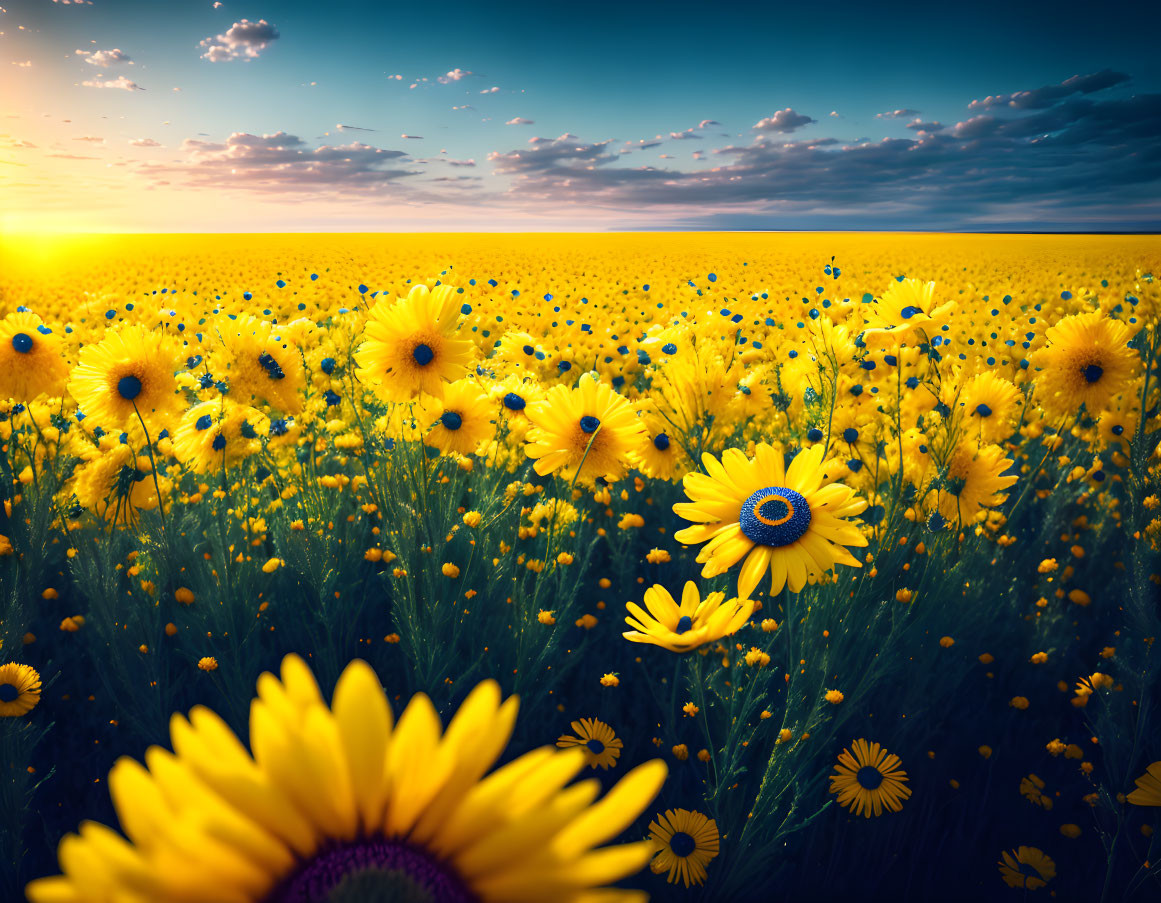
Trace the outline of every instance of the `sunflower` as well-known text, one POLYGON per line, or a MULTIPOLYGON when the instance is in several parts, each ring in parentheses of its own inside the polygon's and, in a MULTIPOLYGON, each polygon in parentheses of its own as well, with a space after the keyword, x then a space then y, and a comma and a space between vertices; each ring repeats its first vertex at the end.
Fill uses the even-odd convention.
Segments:
POLYGON ((164 494, 170 485, 168 480, 160 479, 154 484, 152 461, 146 455, 136 456, 127 444, 117 442, 110 437, 105 437, 100 446, 83 450, 81 455, 83 463, 75 473, 73 491, 79 504, 111 524, 126 526, 136 523, 139 511, 149 511, 158 508, 157 487, 161 487, 164 494))
POLYGON ((328 707, 306 662, 292 654, 282 661, 281 679, 263 673, 249 719, 252 755, 215 713, 201 706, 171 720, 172 753, 155 746, 146 752, 146 766, 122 757, 109 774, 110 793, 127 839, 92 821, 61 841, 59 856, 65 874, 32 882, 26 890, 31 903, 172 903, 213 900, 241 903, 285 903, 334 899, 340 885, 350 899, 435 899, 449 903, 530 903, 544 899, 644 901, 644 894, 601 887, 643 868, 654 847, 649 841, 593 849, 624 831, 659 791, 667 769, 658 759, 630 771, 599 803, 596 779, 565 786, 585 765, 580 750, 537 749, 484 776, 506 747, 515 723, 517 700, 504 701, 494 680, 474 687, 444 732, 429 697, 417 693, 395 723, 380 680, 366 662, 354 661, 344 670, 328 707))
POLYGON ((966 384, 960 396, 960 404, 963 409, 965 421, 965 429, 982 443, 1000 442, 1010 437, 1015 430, 1020 414, 1021 392, 1015 385, 991 371, 986 371, 971 378, 966 384))
POLYGON ((772 575, 771 595, 788 585, 792 592, 800 592, 811 576, 819 576, 839 562, 856 567, 862 566, 843 546, 867 546, 867 541, 857 527, 843 519, 863 512, 867 503, 842 483, 827 483, 822 467, 823 449, 820 445, 801 451, 785 469, 781 453, 765 443, 757 445, 754 458, 748 459, 739 449, 727 449, 719 463, 711 454, 702 455, 707 474, 691 473, 684 476, 684 489, 691 502, 674 504, 673 512, 695 524, 675 533, 675 539, 687 545, 708 542, 696 559, 704 565, 701 576, 709 578, 723 573, 745 558, 738 579, 738 597, 747 599, 769 568, 772 575))
POLYGON ((633 453, 646 438, 645 428, 631 405, 594 374, 586 374, 574 389, 560 384, 549 390, 543 400, 528 408, 528 417, 533 426, 528 433, 527 455, 535 461, 535 472, 542 476, 559 470, 565 480, 577 479, 589 483, 600 477, 612 483, 624 476, 633 453))
POLYGON ((1037 369, 1036 396, 1047 413, 1058 417, 1077 412, 1082 404, 1088 413, 1094 417, 1110 407, 1115 397, 1130 388, 1140 357, 1128 344, 1134 332, 1126 323, 1106 317, 1097 310, 1064 318, 1045 331, 1046 345, 1031 355, 1031 362, 1037 369))
POLYGON ((838 795, 838 803, 857 815, 861 814, 868 818, 881 815, 884 807, 893 812, 901 811, 901 801, 911 797, 911 790, 903 784, 908 780, 905 771, 901 769, 898 756, 890 754, 877 743, 859 739, 852 743, 853 753, 845 748, 838 758, 837 774, 831 775, 830 793, 838 795))
POLYGON ((912 332, 918 329, 929 331, 940 324, 956 307, 954 300, 938 305, 935 296, 935 282, 923 283, 920 279, 910 278, 893 282, 888 289, 874 304, 867 321, 868 328, 864 331, 864 338, 881 337, 902 340, 911 337, 912 332))
POLYGON ((937 486, 937 507, 940 514, 950 525, 973 523, 982 510, 1002 504, 1006 497, 1004 491, 1017 482, 1016 475, 1003 476, 1011 467, 1012 463, 1006 456, 1003 448, 996 445, 977 446, 974 440, 966 440, 959 443, 949 458, 943 478, 937 486))
POLYGON ((650 836, 655 848, 655 854, 650 864, 651 871, 657 874, 667 871, 667 883, 675 883, 679 877, 687 888, 691 885, 701 885, 706 880, 706 865, 719 854, 719 832, 715 821, 696 811, 678 809, 659 814, 650 825, 650 836))
POLYGON ((362 342, 356 354, 358 377, 385 401, 407 401, 425 395, 442 398, 445 383, 454 381, 467 373, 475 346, 470 340, 455 338, 459 311, 455 302, 455 289, 444 284, 430 291, 423 285, 415 285, 405 299, 398 299, 392 305, 382 298, 370 311, 362 342))
POLYGON ((639 444, 633 456, 633 463, 641 473, 652 479, 671 481, 680 473, 687 472, 691 467, 691 463, 680 442, 672 433, 672 427, 655 411, 656 405, 651 400, 643 417, 647 439, 639 444))
POLYGON ((234 404, 222 399, 202 402, 186 412, 173 437, 174 455, 190 470, 201 473, 231 466, 261 451, 263 438, 270 430, 270 420, 258 410, 247 405, 234 404))
POLYGON ((586 763, 593 769, 599 768, 606 770, 615 765, 623 747, 623 743, 609 726, 597 719, 582 718, 578 721, 571 722, 571 726, 576 735, 561 735, 555 744, 560 748, 579 747, 584 751, 586 763))
POLYGON ((130 325, 108 334, 98 344, 82 347, 78 366, 73 371, 68 388, 84 414, 106 428, 121 430, 132 428, 141 419, 156 435, 181 408, 175 373, 179 365, 168 337, 152 332, 139 325, 130 325))
POLYGON ((20 402, 28 402, 40 395, 58 396, 63 394, 68 375, 67 363, 62 356, 62 345, 58 337, 35 314, 19 310, 0 320, 0 398, 10 398, 20 402))
POLYGON ((421 425, 430 426, 424 438, 425 445, 437 448, 441 453, 467 455, 476 453, 481 445, 494 435, 495 429, 492 413, 493 409, 485 394, 475 382, 469 379, 461 379, 446 386, 442 399, 430 398, 422 404, 422 411, 418 415, 421 425))
POLYGON ((225 318, 218 323, 216 330, 230 392, 237 402, 256 401, 266 403, 282 412, 294 414, 302 410, 302 390, 305 384, 304 370, 299 349, 291 339, 286 326, 278 326, 250 315, 243 315, 235 319, 225 318))
POLYGON ((1148 765, 1145 774, 1135 780, 1137 789, 1128 794, 1127 799, 1132 804, 1142 806, 1161 806, 1161 760, 1148 765))
POLYGON ((644 593, 644 600, 647 611, 631 601, 626 604, 630 614, 624 619, 634 630, 622 634, 629 641, 656 645, 673 652, 683 653, 733 634, 747 622, 755 607, 754 601, 748 599, 732 599, 725 603, 725 594, 721 592, 710 593, 702 601, 697 585, 692 581, 686 581, 679 607, 670 594, 662 585, 655 585, 644 593))
POLYGON ((1056 874, 1054 861, 1040 850, 1033 847, 1021 846, 1012 852, 1004 851, 1001 859, 998 863, 1001 877, 1010 887, 1028 890, 1034 890, 1046 885, 1056 874))
POLYGON ((25 715, 39 703, 41 692, 41 681, 39 673, 29 665, 15 663, 0 664, 0 717, 16 717, 25 715))

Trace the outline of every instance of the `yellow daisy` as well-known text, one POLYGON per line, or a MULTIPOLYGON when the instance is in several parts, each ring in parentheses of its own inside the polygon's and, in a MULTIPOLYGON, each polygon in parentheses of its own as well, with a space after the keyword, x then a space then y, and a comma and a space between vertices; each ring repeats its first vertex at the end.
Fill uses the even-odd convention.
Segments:
POLYGON ((921 329, 931 334, 957 306, 953 300, 939 305, 935 296, 936 283, 932 282, 925 283, 918 279, 910 278, 892 282, 887 291, 875 302, 867 319, 867 328, 864 333, 865 338, 889 337, 894 340, 910 339, 914 330, 921 329))
POLYGON ((459 313, 455 291, 451 286, 441 285, 432 290, 423 285, 415 285, 407 296, 390 303, 385 299, 378 301, 370 311, 362 342, 356 354, 358 377, 385 401, 408 401, 423 395, 442 397, 445 383, 454 381, 467 373, 475 346, 469 339, 456 338, 459 313))
POLYGON ((15 663, 0 664, 0 717, 12 717, 23 716, 32 710, 39 703, 41 692, 41 679, 39 673, 29 665, 15 663))
POLYGON ((633 453, 646 438, 645 428, 631 405, 594 374, 588 374, 581 378, 575 388, 559 385, 549 390, 543 400, 529 407, 527 415, 533 426, 527 433, 526 454, 535 461, 534 468, 540 476, 559 471, 564 480, 578 479, 588 484, 600 476, 612 483, 625 475, 633 453))
POLYGON ((269 432, 270 420, 258 410, 247 405, 234 404, 222 399, 202 402, 186 412, 173 436, 173 448, 175 457, 191 470, 200 473, 227 468, 261 451, 263 437, 269 432))
POLYGON ((623 747, 623 743, 615 734, 611 727, 597 719, 582 718, 578 721, 571 722, 571 726, 576 735, 561 735, 555 744, 560 748, 580 747, 584 752, 586 763, 593 769, 599 768, 606 770, 615 765, 623 747))
POLYGON ((868 818, 882 815, 884 808, 897 813, 902 809, 901 801, 911 797, 911 790, 903 784, 908 780, 905 770, 901 769, 898 756, 890 754, 877 743, 859 739, 852 743, 853 752, 845 748, 838 758, 837 774, 831 775, 830 794, 838 794, 837 802, 857 815, 861 814, 868 818))
POLYGON ((603 886, 642 869, 654 849, 649 841, 596 848, 623 832, 658 793, 667 770, 657 759, 632 770, 600 801, 597 779, 565 786, 585 765, 580 750, 535 749, 485 776, 507 745, 516 718, 517 700, 502 701, 498 684, 485 680, 470 693, 444 732, 429 697, 417 693, 396 722, 378 677, 366 662, 354 661, 344 670, 328 707, 306 662, 292 654, 283 660, 280 679, 263 673, 249 719, 252 755, 215 713, 201 706, 170 720, 174 753, 153 746, 145 755, 146 766, 122 757, 109 774, 110 793, 127 839, 92 821, 61 841, 59 856, 64 875, 33 881, 26 890, 31 903, 180 903, 214 900, 235 903, 287 903, 328 899, 339 886, 349 899, 424 897, 454 903, 531 903, 548 899, 576 903, 595 899, 642 903, 646 895, 603 886))
POLYGON ((136 425, 140 416, 154 437, 181 409, 175 372, 180 365, 170 340, 163 334, 152 332, 139 325, 130 325, 109 333, 97 344, 82 347, 78 366, 73 370, 68 387, 83 413, 108 430, 126 430, 136 425))
POLYGON ((158 508, 157 487, 161 487, 164 494, 170 484, 164 477, 154 484, 152 461, 145 455, 136 456, 128 445, 106 437, 98 447, 83 450, 81 457, 84 463, 75 472, 73 490, 79 504, 111 524, 124 526, 136 524, 139 511, 149 511, 158 508))
POLYGON ((965 432, 983 443, 1000 442, 1009 438, 1015 430, 1019 420, 1022 398, 1019 389, 1013 384, 989 370, 972 377, 965 385, 960 396, 960 404, 963 410, 965 432))
POLYGON ((1083 404, 1087 412, 1094 417, 1110 407, 1115 397, 1130 387, 1140 359, 1136 351, 1127 346, 1135 331, 1122 321, 1105 317, 1099 310, 1064 318, 1045 331, 1046 345, 1030 357, 1037 370, 1035 377, 1035 395, 1046 412, 1057 417, 1076 413, 1083 404))
POLYGON ((964 440, 956 447, 947 463, 945 473, 937 488, 937 507, 940 514, 951 525, 972 523, 983 510, 1001 505, 1007 496, 1003 492, 1018 481, 1015 475, 1004 475, 1013 464, 1006 456, 1003 448, 996 445, 977 446, 974 440, 964 440))
POLYGON ((251 401, 266 403, 285 413, 294 414, 302 410, 302 390, 305 384, 304 368, 298 347, 290 338, 285 328, 249 315, 243 315, 234 319, 222 318, 216 328, 225 370, 224 375, 233 399, 241 404, 251 401))
POLYGON ((1002 878, 1010 887, 1027 890, 1035 890, 1046 885, 1056 874, 1054 861, 1040 850, 1033 847, 1021 846, 1012 852, 1004 851, 998 864, 1002 878))
POLYGON ((680 877, 686 887, 703 884, 707 875, 706 866, 719 852, 719 832, 715 821, 696 811, 678 809, 659 814, 650 825, 650 835, 655 848, 655 855, 649 867, 656 875, 667 871, 667 883, 676 883, 680 877))
POLYGON ((441 453, 467 455, 476 453, 480 445, 492 437, 496 429, 492 415, 494 410, 486 395, 476 383, 469 379, 461 379, 446 386, 442 399, 431 398, 423 404, 419 416, 421 424, 429 427, 424 439, 426 445, 437 448, 441 453))
POLYGON ((828 482, 822 468, 823 449, 820 445, 801 451, 785 469, 781 452, 764 443, 757 446, 752 460, 738 449, 727 449, 720 462, 709 454, 702 455, 706 474, 690 473, 684 477, 684 489, 691 502, 674 504, 674 513, 695 524, 676 533, 674 538, 687 545, 707 542, 696 559, 703 564, 702 576, 708 578, 724 573, 745 557, 738 579, 738 597, 747 599, 769 568, 771 575, 771 595, 788 585, 792 592, 800 592, 810 577, 820 575, 840 563, 856 567, 862 566, 844 546, 866 546, 868 542, 856 526, 844 520, 865 510, 867 502, 855 496, 852 489, 840 483, 828 482))
POLYGON ((622 634, 629 641, 656 645, 673 652, 683 653, 733 634, 747 622, 755 607, 754 601, 749 599, 732 599, 725 603, 725 594, 721 592, 710 593, 702 601, 697 585, 692 581, 687 581, 684 587, 680 607, 663 585, 655 585, 644 593, 644 600, 647 611, 631 601, 626 604, 630 615, 624 619, 634 630, 622 634))
POLYGON ((62 344, 56 334, 31 312, 13 312, 0 321, 0 399, 10 398, 20 402, 28 402, 40 395, 58 396, 64 393, 68 373, 67 363, 62 356, 62 344))

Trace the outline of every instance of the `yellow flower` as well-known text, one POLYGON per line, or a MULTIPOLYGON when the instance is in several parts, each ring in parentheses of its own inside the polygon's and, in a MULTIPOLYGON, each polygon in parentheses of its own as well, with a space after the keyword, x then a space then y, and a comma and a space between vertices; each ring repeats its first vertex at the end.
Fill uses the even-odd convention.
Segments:
POLYGON ((606 673, 601 677, 600 682, 603 687, 615 687, 619 686, 619 679, 617 675, 613 673, 606 673))
POLYGON ((543 400, 527 407, 527 415, 532 425, 527 435, 526 455, 533 459, 536 473, 542 476, 558 471, 565 481, 575 479, 589 485, 599 476, 613 483, 625 475, 633 451, 645 438, 645 429, 629 402, 591 373, 581 378, 576 388, 558 385, 549 390, 543 400))
POLYGON ((68 371, 67 364, 62 355, 61 339, 33 313, 17 310, 0 321, 0 399, 11 399, 26 403, 41 395, 58 396, 64 394, 68 371))
POLYGON ((885 808, 892 812, 900 812, 903 801, 911 796, 911 790, 904 785, 908 779, 898 756, 890 754, 877 743, 859 739, 852 742, 852 750, 844 749, 838 758, 837 773, 830 776, 830 793, 837 794, 838 803, 858 815, 879 817, 885 808))
POLYGON ((656 851, 650 867, 655 874, 667 873, 667 883, 675 883, 680 879, 686 887, 703 884, 707 877, 706 867, 710 861, 718 855, 720 835, 715 821, 698 812, 678 808, 658 815, 650 825, 650 837, 656 851))
POLYGON ((486 396, 476 383, 467 379, 462 379, 445 386, 441 397, 428 399, 418 415, 420 426, 427 430, 423 440, 426 445, 436 448, 444 455, 467 455, 476 453, 483 443, 493 435, 495 429, 490 406, 486 396))
POLYGON ((1055 417, 1075 415, 1082 407, 1094 418, 1110 407, 1115 397, 1129 388, 1140 360, 1136 351, 1127 346, 1135 331, 1129 325, 1106 316, 1098 310, 1063 318, 1045 331, 1045 346, 1032 354, 1030 360, 1037 370, 1035 377, 1035 396, 1047 413, 1055 417))
POLYGON ((10 717, 23 716, 32 710, 38 704, 41 694, 41 679, 39 673, 30 666, 17 663, 0 664, 0 717, 10 717))
POLYGON ((457 323, 460 313, 453 286, 441 285, 430 291, 425 285, 415 285, 406 297, 389 304, 385 297, 377 302, 369 313, 363 341, 355 355, 359 379, 370 386, 382 400, 403 402, 427 395, 438 399, 443 397, 444 385, 464 376, 472 360, 473 345, 470 340, 457 337, 457 323))
POLYGON ((1037 848, 1021 846, 1015 851, 1004 851, 999 864, 1001 877, 1009 887, 1028 890, 1034 890, 1046 885, 1056 874, 1054 861, 1037 848))
POLYGON ((695 524, 674 534, 677 540, 688 545, 706 542, 696 560, 704 565, 701 576, 709 578, 723 573, 745 558, 738 577, 738 596, 747 599, 769 569, 771 576, 771 596, 787 585, 792 592, 800 592, 811 576, 819 576, 840 563, 860 568, 861 564, 843 546, 867 546, 867 541, 857 527, 843 520, 866 509, 866 500, 855 497, 852 489, 840 483, 827 483, 822 467, 823 447, 802 450, 784 470, 782 452, 761 443, 750 460, 739 449, 727 449, 720 462, 708 453, 702 457, 707 474, 691 473, 684 478, 685 491, 691 502, 674 504, 673 512, 695 524))
POLYGON ((576 735, 561 735, 555 744, 560 748, 580 747, 585 754, 585 761, 593 769, 599 768, 606 770, 615 765, 623 747, 623 743, 608 725, 597 719, 582 718, 578 721, 572 721, 571 726, 576 735))
POLYGON ((912 335, 915 330, 922 330, 930 334, 957 306, 953 300, 939 305, 935 298, 935 283, 910 278, 900 281, 893 281, 886 292, 873 304, 871 314, 867 318, 868 327, 864 333, 865 338, 887 338, 897 341, 909 340, 917 341, 912 335))
POLYGON ((829 703, 836 705, 842 703, 845 697, 841 691, 837 690, 830 690, 825 693, 824 699, 829 703))
POLYGON ((268 574, 273 573, 281 567, 285 563, 277 557, 273 557, 263 564, 262 568, 263 572, 268 574))
POLYGON ((681 605, 676 604, 670 593, 661 585, 654 585, 644 593, 645 610, 633 602, 626 603, 629 614, 624 620, 634 630, 622 633, 631 642, 654 644, 673 652, 682 653, 733 634, 745 624, 753 612, 755 603, 751 600, 732 599, 726 602, 724 592, 711 593, 702 601, 697 585, 689 580, 683 589, 681 605))
POLYGON ((215 657, 203 657, 198 661, 197 665, 199 669, 208 672, 216 670, 218 669, 218 663, 215 657))
POLYGON ((1145 774, 1135 780, 1136 789, 1127 795, 1126 799, 1132 804, 1140 806, 1161 806, 1161 760, 1148 765, 1145 774))
POLYGON ((536 749, 484 777, 508 743, 516 718, 517 700, 502 701, 498 684, 487 680, 472 690, 444 732, 430 699, 417 693, 396 723, 379 679, 369 665, 357 660, 344 670, 328 707, 306 663, 291 655, 282 664, 282 680, 264 673, 250 713, 252 755, 217 715, 202 706, 171 720, 173 753, 155 746, 146 753, 146 766, 122 757, 107 782, 127 840, 90 821, 62 842, 60 860, 66 874, 33 882, 26 890, 31 903, 119 902, 156 903, 217 899, 243 903, 326 898, 356 869, 365 896, 426 897, 459 903, 547 899, 576 903, 606 894, 600 886, 643 868, 655 846, 649 841, 597 848, 625 830, 657 793, 666 775, 666 764, 656 759, 631 771, 598 803, 596 784, 564 786, 586 763, 580 750, 536 749))

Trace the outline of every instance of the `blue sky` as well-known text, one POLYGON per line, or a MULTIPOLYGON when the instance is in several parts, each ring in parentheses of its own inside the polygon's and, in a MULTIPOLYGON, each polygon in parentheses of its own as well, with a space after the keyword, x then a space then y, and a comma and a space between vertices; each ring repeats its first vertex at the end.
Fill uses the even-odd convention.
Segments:
POLYGON ((235 229, 618 228, 1158 229, 1161 225, 1161 64, 1148 43, 1161 18, 1152 4, 997 3, 950 7, 931 4, 482 3, 430 4, 103 0, 0 0, 0 189, 11 199, 0 223, 6 227, 221 230, 224 210, 235 229))

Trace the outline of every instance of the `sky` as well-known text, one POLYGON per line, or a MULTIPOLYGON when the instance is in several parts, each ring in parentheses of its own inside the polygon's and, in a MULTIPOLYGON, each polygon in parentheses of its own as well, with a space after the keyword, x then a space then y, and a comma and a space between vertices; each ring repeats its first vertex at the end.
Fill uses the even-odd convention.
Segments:
POLYGON ((1161 4, 1108 0, 1096 6, 1074 2, 878 3, 500 2, 363 3, 272 0, 0 0, 0 232, 478 231, 732 229, 750 230, 1161 231, 1161 56, 1156 50, 1161 4))

